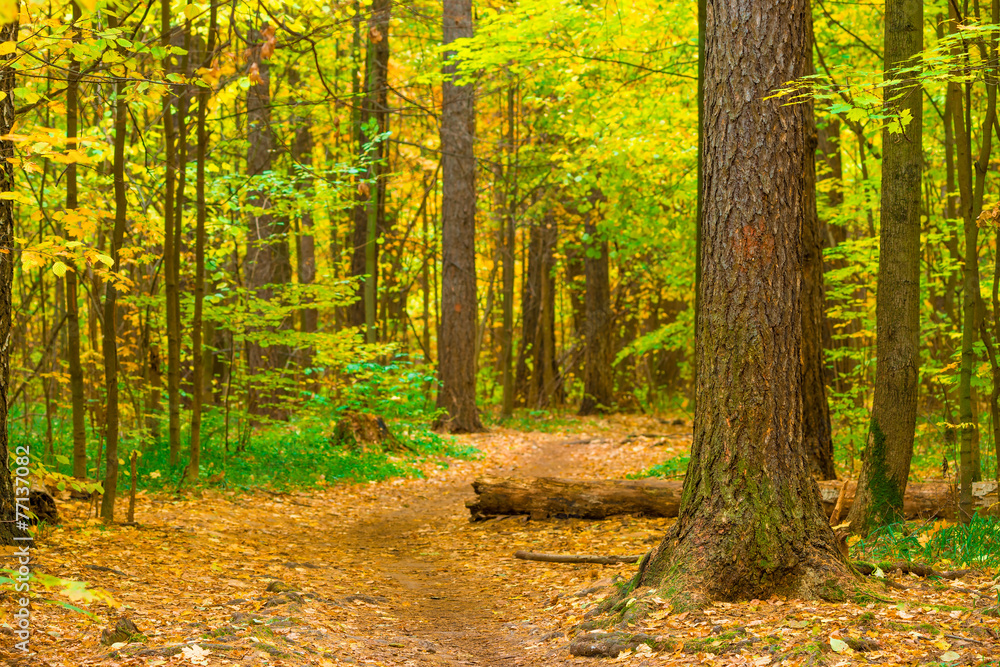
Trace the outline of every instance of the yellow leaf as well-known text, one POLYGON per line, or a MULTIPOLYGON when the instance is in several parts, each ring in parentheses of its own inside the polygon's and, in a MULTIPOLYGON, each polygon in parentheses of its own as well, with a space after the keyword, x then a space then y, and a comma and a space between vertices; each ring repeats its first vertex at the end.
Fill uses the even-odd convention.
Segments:
POLYGON ((16 48, 16 42, 12 41, 7 41, 0 44, 0 55, 6 55, 14 52, 16 48))
POLYGON ((947 650, 951 648, 951 644, 943 639, 939 639, 933 643, 935 646, 943 650, 947 650))
POLYGON ((90 11, 96 10, 97 0, 78 0, 79 4, 84 8, 90 11))
POLYGON ((0 0, 0 22, 8 23, 19 18, 18 3, 16 0, 0 0))
POLYGON ((67 271, 67 265, 60 261, 58 261, 53 264, 52 268, 52 272, 58 277, 64 277, 67 271))

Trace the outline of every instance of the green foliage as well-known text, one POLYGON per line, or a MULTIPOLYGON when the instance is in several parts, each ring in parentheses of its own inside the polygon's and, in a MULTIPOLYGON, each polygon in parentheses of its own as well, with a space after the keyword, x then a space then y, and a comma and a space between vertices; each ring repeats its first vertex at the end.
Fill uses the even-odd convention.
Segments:
POLYGON ((969 524, 921 523, 894 523, 877 529, 868 536, 852 545, 851 554, 853 558, 873 562, 907 561, 939 565, 984 569, 1000 567, 1000 522, 994 517, 974 516, 969 524))
POLYGON ((640 472, 628 474, 625 478, 632 479, 640 479, 654 477, 668 479, 683 477, 687 470, 690 461, 690 457, 685 455, 680 455, 669 459, 640 472))
MULTIPOLYGON (((401 476, 421 476, 418 464, 430 458, 474 458, 479 452, 471 447, 457 445, 453 439, 443 437, 429 430, 427 426, 399 420, 388 420, 390 428, 398 439, 408 444, 417 453, 404 455, 392 455, 381 452, 349 451, 330 443, 330 437, 337 419, 337 411, 326 408, 304 411, 305 415, 285 424, 272 424, 259 430, 245 448, 226 448, 221 438, 223 415, 213 410, 206 415, 201 471, 206 484, 249 491, 260 487, 280 490, 321 486, 342 481, 355 482, 378 480, 401 476)), ((170 466, 168 449, 162 443, 147 452, 139 472, 138 487, 153 490, 173 491, 180 487, 184 469, 182 465, 170 466)), ((124 483, 128 483, 128 470, 122 470, 124 483)))
MULTIPOLYGON (((115 607, 119 604, 110 593, 100 588, 91 588, 89 583, 81 581, 58 577, 34 570, 24 577, 14 569, 0 568, 0 591, 9 591, 15 599, 25 594, 24 583, 35 596, 40 589, 56 592, 73 602, 100 603, 115 607)), ((50 603, 88 616, 95 620, 99 620, 98 616, 79 607, 61 600, 44 600, 50 603)))
MULTIPOLYGON (((398 355, 386 364, 374 361, 348 362, 341 369, 347 379, 331 401, 336 412, 356 411, 369 413, 390 420, 399 420, 431 422, 443 412, 434 405, 433 396, 438 380, 426 366, 415 364, 402 355, 398 355)), ((327 403, 319 397, 319 405, 327 403)))

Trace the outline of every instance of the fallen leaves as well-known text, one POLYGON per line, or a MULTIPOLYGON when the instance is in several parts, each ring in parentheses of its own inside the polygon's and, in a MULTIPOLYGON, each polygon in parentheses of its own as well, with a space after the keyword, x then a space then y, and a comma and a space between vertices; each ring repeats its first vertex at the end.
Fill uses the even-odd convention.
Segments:
MULTIPOLYGON (((475 524, 467 521, 465 485, 483 473, 574 476, 578 478, 616 477, 659 461, 666 447, 685 448, 672 437, 663 446, 621 434, 663 431, 663 424, 641 425, 641 417, 580 422, 588 441, 564 433, 525 434, 504 430, 463 438, 486 454, 480 461, 450 461, 447 469, 428 461, 424 479, 396 479, 373 484, 335 486, 311 493, 241 495, 215 491, 183 499, 141 497, 136 515, 141 527, 105 527, 88 521, 85 505, 62 503, 60 510, 68 521, 35 550, 39 565, 49 575, 89 582, 113 595, 118 607, 92 601, 85 604, 99 621, 53 605, 34 604, 32 648, 45 665, 336 665, 512 664, 535 667, 595 663, 595 659, 570 657, 567 646, 599 602, 635 572, 635 565, 546 564, 513 559, 518 549, 559 553, 641 553, 657 544, 673 520, 618 517, 604 521, 497 519, 475 524), (147 640, 111 649, 98 644, 100 632, 124 612, 135 618, 147 640)), ((638 643, 606 662, 625 665, 826 665, 939 663, 970 664, 996 658, 1000 619, 982 614, 983 599, 967 591, 990 588, 994 581, 965 578, 961 587, 910 577, 907 591, 892 591, 893 603, 827 604, 777 598, 714 605, 704 610, 674 613, 669 601, 652 593, 643 600, 650 612, 623 631, 650 637, 657 644, 638 643)), ((9 599, 0 601, 0 632, 13 610, 9 599)))

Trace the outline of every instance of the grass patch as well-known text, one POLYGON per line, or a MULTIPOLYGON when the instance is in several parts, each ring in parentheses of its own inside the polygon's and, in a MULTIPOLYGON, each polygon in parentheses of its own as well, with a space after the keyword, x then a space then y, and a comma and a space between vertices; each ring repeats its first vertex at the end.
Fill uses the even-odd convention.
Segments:
MULTIPOLYGON (((235 438, 231 428, 226 442, 224 416, 220 410, 210 409, 204 419, 199 486, 246 490, 264 487, 279 490, 316 487, 343 481, 358 482, 383 480, 391 477, 421 476, 420 466, 428 460, 437 459, 443 468, 449 459, 474 459, 481 455, 476 448, 459 444, 454 438, 433 433, 426 423, 402 420, 386 420, 397 439, 406 444, 413 452, 399 455, 376 452, 350 451, 331 443, 330 439, 339 411, 324 405, 298 414, 291 422, 262 425, 247 438, 235 438)), ((179 463, 171 465, 168 443, 163 437, 139 443, 124 436, 119 446, 120 458, 119 493, 131 484, 128 458, 132 450, 139 450, 136 488, 155 492, 174 491, 180 486, 189 457, 187 437, 184 433, 179 463)), ((55 457, 46 464, 46 469, 65 475, 72 474, 71 461, 62 452, 71 446, 70 433, 56 430, 55 457)), ((33 464, 42 463, 44 447, 39 431, 18 431, 12 434, 11 447, 26 441, 38 455, 33 464)), ((99 475, 95 467, 99 439, 90 431, 88 437, 89 476, 103 479, 103 460, 99 475)), ((161 433, 167 432, 164 424, 161 433)))
POLYGON ((932 522, 910 522, 893 524, 878 529, 868 536, 851 545, 852 558, 874 562, 904 561, 925 563, 937 567, 954 567, 984 569, 1000 567, 1000 522, 994 517, 974 516, 969 524, 950 524, 944 521, 932 522))
POLYGON ((637 473, 631 473, 625 476, 629 479, 638 479, 654 477, 667 479, 684 477, 690 461, 690 456, 682 455, 667 460, 637 473))

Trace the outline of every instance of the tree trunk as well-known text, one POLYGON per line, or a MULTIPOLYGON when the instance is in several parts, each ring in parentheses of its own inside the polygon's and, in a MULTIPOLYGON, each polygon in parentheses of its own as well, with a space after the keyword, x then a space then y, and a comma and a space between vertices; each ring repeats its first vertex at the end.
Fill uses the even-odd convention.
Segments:
MULTIPOLYGON (((27 533, 14 521, 17 514, 14 488, 10 468, 8 448, 8 408, 10 381, 10 345, 3 345, 0 349, 0 544, 13 545, 19 539, 26 539, 27 533)), ((13 265, 16 255, 13 199, 0 199, 0 340, 10 341, 12 317, 13 265)), ((12 52, 0 57, 0 90, 3 94, 0 104, 0 136, 6 136, 12 131, 15 119, 14 92, 15 74, 10 62, 16 55, 12 52)), ((14 191, 14 143, 8 139, 0 139, 0 192, 9 193, 14 191)), ((0 43, 17 42, 19 25, 17 21, 0 26, 0 43)), ((29 452, 15 451, 17 457, 29 452)))
MULTIPOLYGON (((65 288, 67 323, 67 342, 66 351, 70 377, 73 450, 73 474, 76 479, 85 479, 87 475, 87 460, 85 414, 84 379, 81 360, 77 269, 73 267, 66 273, 65 288)), ((80 63, 71 53, 67 86, 67 149, 79 150, 76 140, 78 134, 78 96, 80 63)), ((76 162, 69 162, 66 172, 66 211, 74 211, 78 206, 78 172, 76 162)), ((73 40, 77 42, 81 39, 78 24, 82 15, 79 4, 73 1, 72 6, 74 29, 73 40)))
POLYGON ((527 265, 522 269, 521 310, 521 339, 514 371, 514 390, 516 399, 525 405, 531 405, 532 368, 530 368, 531 359, 535 356, 534 346, 540 321, 541 293, 541 237, 536 223, 532 223, 527 231, 522 266, 527 265))
MULTIPOLYGON (((314 219, 312 209, 307 204, 301 208, 297 238, 297 276, 300 285, 312 285, 316 279, 315 241, 313 234, 314 219)), ((292 157, 295 163, 302 166, 303 172, 297 183, 297 189, 307 203, 313 198, 311 170, 312 164, 313 138, 311 124, 307 117, 297 121, 292 157)), ((305 333, 315 333, 318 329, 318 310, 314 307, 305 307, 300 312, 300 330, 305 333)), ((313 351, 309 349, 305 353, 302 364, 305 368, 311 366, 313 351)))
MULTIPOLYGON (((604 519, 613 516, 626 514, 670 518, 678 516, 681 502, 684 482, 680 480, 643 479, 639 480, 575 480, 551 478, 512 478, 480 477, 472 483, 476 496, 466 501, 471 520, 482 520, 505 515, 530 515, 533 519, 566 518, 604 519)), ((904 514, 908 520, 925 520, 933 518, 953 520, 960 515, 952 486, 946 483, 930 482, 909 484, 904 502, 904 514)), ((838 501, 842 487, 846 484, 842 509, 851 508, 857 484, 830 480, 818 482, 818 490, 824 514, 830 517, 838 501)), ((996 482, 991 481, 974 484, 973 511, 996 514, 996 482)))
MULTIPOLYGON (((378 135, 388 131, 388 85, 389 39, 391 0, 373 0, 367 35, 366 68, 363 99, 355 130, 359 157, 369 161, 368 173, 359 184, 356 204, 353 209, 354 230, 353 235, 354 246, 351 264, 351 276, 358 277, 367 276, 359 286, 359 300, 348 308, 349 326, 365 327, 367 342, 374 343, 378 282, 378 234, 385 229, 385 198, 386 192, 384 160, 386 156, 385 141, 379 141, 365 149, 378 135)), ((355 4, 356 48, 360 48, 360 6, 355 4)))
MULTIPOLYGON (((189 450, 190 456, 186 474, 190 481, 196 481, 199 475, 200 465, 202 411, 206 392, 204 379, 206 362, 203 346, 203 306, 205 291, 205 254, 207 211, 205 170, 209 138, 206 123, 207 110, 211 89, 203 86, 198 91, 196 164, 196 231, 195 254, 195 283, 193 317, 191 332, 193 373, 191 429, 189 450)), ((210 14, 207 45, 200 67, 210 70, 214 54, 217 13, 217 6, 215 0, 210 0, 210 14)))
POLYGON ((503 192, 504 196, 503 227, 501 232, 502 308, 501 364, 502 392, 501 415, 509 418, 513 413, 515 398, 515 381, 513 359, 514 331, 514 312, 515 252, 516 248, 515 227, 518 197, 516 135, 516 88, 511 84, 506 91, 506 112, 508 127, 506 139, 504 146, 506 158, 504 172, 503 192))
MULTIPOLYGON (((920 234, 922 99, 919 89, 896 85, 886 89, 886 99, 898 94, 904 94, 886 113, 909 111, 912 117, 903 137, 891 135, 888 129, 883 131, 884 152, 882 169, 880 253, 876 311, 877 360, 873 405, 868 440, 859 481, 859 495, 848 518, 852 531, 865 534, 876 527, 899 521, 910 468, 916 419, 919 374, 920 234)), ((898 67, 909 67, 922 48, 923 0, 887 0, 885 24, 885 77, 890 80, 898 67)))
MULTIPOLYGON (((803 171, 806 181, 802 192, 804 214, 802 220, 801 242, 802 252, 801 312, 802 322, 802 369, 803 439, 810 473, 819 479, 835 479, 831 423, 826 384, 823 330, 825 318, 823 276, 823 241, 817 209, 816 192, 816 149, 818 141, 814 114, 807 118, 807 148, 804 155, 803 171)), ((810 65, 809 70, 812 74, 811 58, 812 47, 809 43, 810 65)), ((813 37, 810 22, 810 43, 813 37)))
MULTIPOLYGON (((972 377, 979 360, 974 347, 979 335, 982 316, 981 305, 978 238, 979 228, 979 217, 982 212, 986 178, 989 168, 993 130, 996 120, 997 89, 995 78, 988 78, 986 83, 987 93, 987 109, 982 121, 978 159, 973 163, 971 148, 971 118, 962 113, 963 106, 958 84, 949 84, 949 90, 955 98, 953 117, 959 149, 959 176, 965 240, 965 259, 963 267, 963 330, 960 372, 960 418, 962 425, 960 455, 960 504, 964 511, 963 520, 971 519, 972 483, 981 479, 978 420, 972 377), (973 170, 976 176, 973 185, 973 170)), ((999 3, 994 0, 992 4, 993 21, 998 20, 999 3)), ((955 6, 950 5, 952 14, 952 27, 959 19, 955 6)), ((966 83, 966 100, 971 101, 971 83, 966 83)))
MULTIPOLYGON (((249 221, 248 247, 244 261, 247 287, 258 301, 257 308, 265 308, 266 304, 277 298, 275 287, 290 282, 290 261, 285 223, 272 214, 273 202, 271 193, 259 184, 248 199, 249 221)), ((247 51, 252 83, 247 94, 247 122, 249 143, 247 163, 248 173, 251 177, 258 177, 271 170, 274 141, 271 125, 269 66, 262 52, 264 45, 274 38, 272 29, 263 32, 251 31, 247 51)), ((264 376, 266 372, 283 369, 289 357, 288 346, 279 345, 263 346, 251 339, 247 344, 247 356, 250 384, 249 409, 252 414, 283 418, 288 417, 285 409, 277 406, 283 393, 267 386, 275 380, 264 376)), ((279 327, 287 328, 290 322, 283 322, 279 327)))
MULTIPOLYGON (((106 461, 101 508, 101 517, 105 524, 113 523, 118 473, 118 447, 120 419, 119 410, 119 370, 117 328, 118 319, 117 304, 117 286, 114 278, 105 282, 105 294, 103 340, 102 352, 104 357, 106 404, 105 450, 106 461)), ((125 97, 126 79, 119 75, 115 80, 114 148, 113 174, 115 203, 115 219, 111 245, 112 272, 117 275, 121 270, 120 250, 123 244, 127 218, 127 202, 125 176, 125 144, 127 129, 128 113, 125 97)), ((117 21, 113 19, 108 21, 112 27, 116 27, 117 21)), ((124 56, 123 48, 119 46, 119 52, 124 56)))
MULTIPOLYGON (((584 251, 584 266, 586 286, 585 299, 586 324, 584 342, 584 366, 583 370, 584 394, 579 412, 582 416, 610 412, 614 403, 613 347, 614 343, 612 332, 613 325, 610 302, 610 284, 608 242, 598 239, 596 226, 589 217, 584 227, 590 245, 584 251)), ((596 213, 591 210, 586 214, 592 217, 596 213)))
MULTIPOLYGON (((180 448, 180 360, 181 338, 179 295, 179 265, 180 249, 178 244, 180 223, 175 217, 175 201, 176 167, 174 115, 172 98, 174 86, 165 86, 162 97, 162 117, 165 151, 165 171, 163 216, 164 220, 164 262, 165 310, 167 339, 168 442, 171 466, 179 462, 180 448)), ((170 23, 171 11, 171 0, 162 0, 161 13, 161 46, 165 48, 171 45, 170 23)), ((169 71, 173 69, 171 56, 165 55, 163 64, 164 70, 169 71)))
POLYGON ((843 585, 855 581, 819 501, 816 483, 808 473, 803 449, 801 380, 800 237, 804 217, 805 161, 812 104, 785 105, 781 100, 765 99, 770 91, 807 72, 809 3, 802 0, 716 0, 707 14, 704 73, 704 165, 697 387, 694 439, 677 522, 636 575, 636 586, 653 586, 678 609, 702 606, 711 600, 741 600, 781 595, 803 598, 844 599, 843 585))
MULTIPOLYGON (((447 412, 440 425, 453 433, 482 431, 476 400, 476 355, 477 314, 475 256, 475 222, 476 204, 475 177, 476 163, 474 153, 475 128, 474 85, 458 85, 452 77, 458 68, 451 52, 446 52, 442 98, 441 138, 443 182, 442 205, 442 270, 441 315, 438 336, 438 358, 441 384, 436 404, 447 412)), ((473 34, 471 0, 443 0, 443 32, 445 46, 460 38, 471 38, 473 34)))

